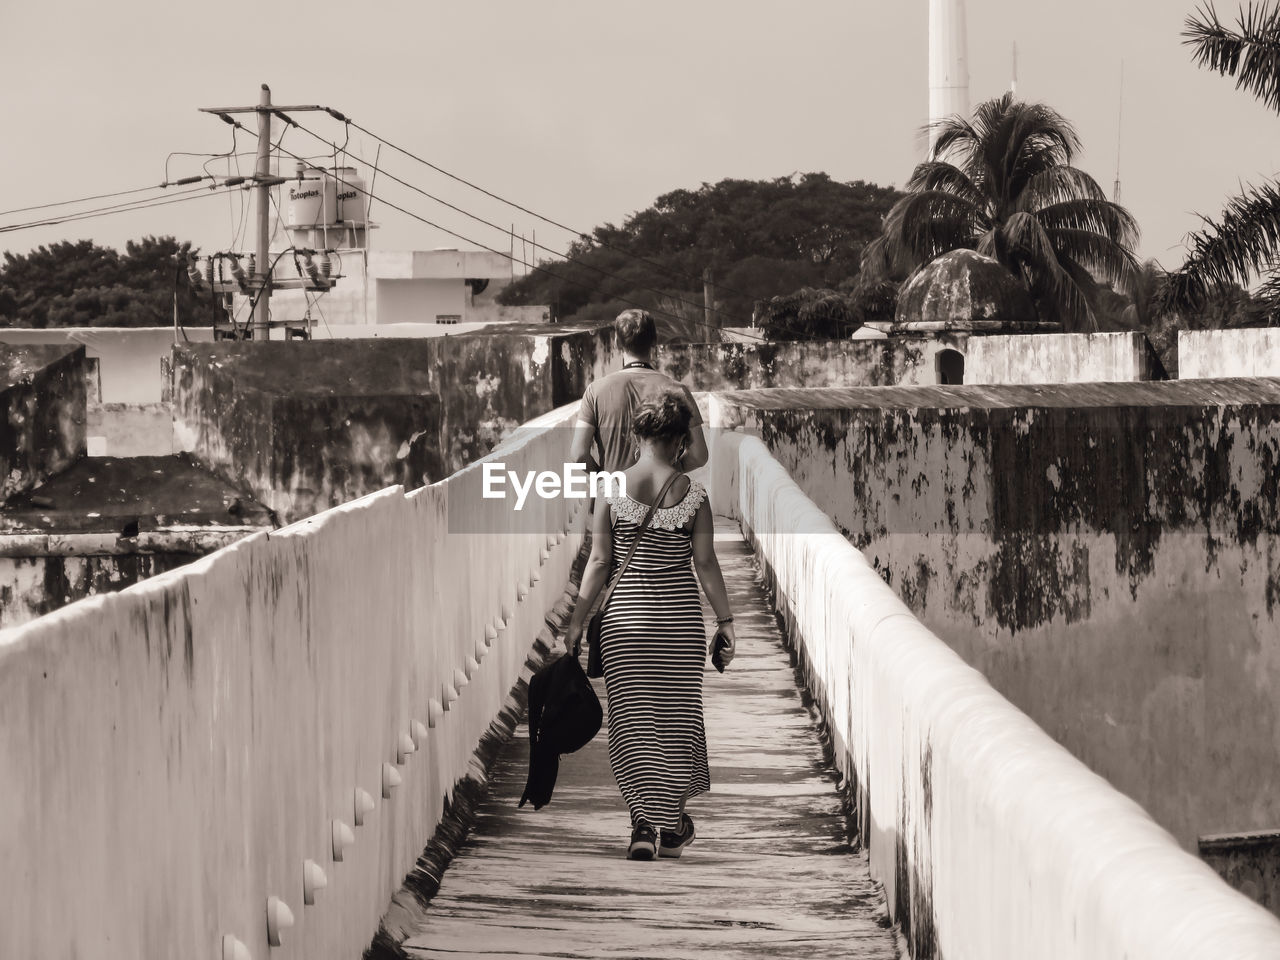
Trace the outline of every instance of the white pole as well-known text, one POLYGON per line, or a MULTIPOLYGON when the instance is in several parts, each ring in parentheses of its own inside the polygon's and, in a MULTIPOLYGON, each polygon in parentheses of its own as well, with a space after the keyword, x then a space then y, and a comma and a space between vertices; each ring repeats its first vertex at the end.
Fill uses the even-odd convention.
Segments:
POLYGON ((929 37, 929 84, 930 88, 929 119, 930 126, 929 147, 931 156, 936 138, 934 124, 953 115, 967 116, 969 112, 969 81, 967 59, 967 37, 965 0, 930 0, 929 37))

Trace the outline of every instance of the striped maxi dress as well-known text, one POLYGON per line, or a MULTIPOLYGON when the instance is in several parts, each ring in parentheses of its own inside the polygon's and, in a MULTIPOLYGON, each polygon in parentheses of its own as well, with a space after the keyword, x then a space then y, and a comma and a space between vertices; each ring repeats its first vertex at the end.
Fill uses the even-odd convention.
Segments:
MULTIPOLYGON (((603 618, 600 645, 607 695, 609 757, 615 780, 635 822, 646 821, 656 829, 679 830, 683 800, 710 789, 702 700, 703 675, 707 655, 699 588, 692 566, 692 521, 707 492, 701 484, 691 481, 688 492, 676 506, 657 509, 623 577, 616 586, 603 618)), ((607 499, 611 511, 615 575, 642 522, 649 506, 621 495, 607 499)))

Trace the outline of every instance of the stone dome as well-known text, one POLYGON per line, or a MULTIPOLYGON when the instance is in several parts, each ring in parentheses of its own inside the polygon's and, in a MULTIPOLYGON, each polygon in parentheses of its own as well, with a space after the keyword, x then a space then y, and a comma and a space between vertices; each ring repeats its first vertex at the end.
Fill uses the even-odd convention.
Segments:
POLYGON ((958 249, 939 256, 915 272, 904 284, 899 295, 895 325, 928 324, 931 328, 988 329, 999 327, 1018 327, 1036 323, 1038 317, 1030 295, 1011 273, 994 259, 967 249, 958 249))

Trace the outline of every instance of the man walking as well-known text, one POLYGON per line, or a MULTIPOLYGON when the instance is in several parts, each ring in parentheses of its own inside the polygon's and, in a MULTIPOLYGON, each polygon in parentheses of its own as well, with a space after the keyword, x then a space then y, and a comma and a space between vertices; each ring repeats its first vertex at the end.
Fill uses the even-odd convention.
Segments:
POLYGON ((631 428, 633 412, 646 396, 670 389, 683 390, 693 415, 682 458, 677 465, 686 472, 704 465, 709 457, 697 404, 687 387, 654 369, 650 359, 657 340, 656 325, 648 312, 640 309, 628 309, 619 314, 615 322, 616 341, 625 356, 623 368, 589 384, 581 401, 572 446, 570 462, 588 464, 588 470, 622 471, 637 461, 631 428))

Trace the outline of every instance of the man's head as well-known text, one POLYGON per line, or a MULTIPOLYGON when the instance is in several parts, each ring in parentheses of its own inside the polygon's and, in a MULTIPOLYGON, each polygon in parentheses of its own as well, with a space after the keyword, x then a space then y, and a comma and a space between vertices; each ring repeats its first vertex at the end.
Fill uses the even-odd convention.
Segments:
POLYGON ((657 340, 656 323, 647 311, 640 309, 628 309, 619 314, 615 321, 615 330, 618 345, 630 355, 645 358, 649 356, 657 340))

